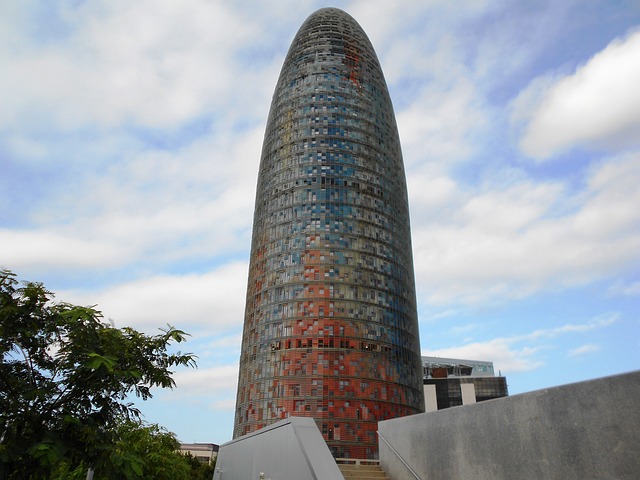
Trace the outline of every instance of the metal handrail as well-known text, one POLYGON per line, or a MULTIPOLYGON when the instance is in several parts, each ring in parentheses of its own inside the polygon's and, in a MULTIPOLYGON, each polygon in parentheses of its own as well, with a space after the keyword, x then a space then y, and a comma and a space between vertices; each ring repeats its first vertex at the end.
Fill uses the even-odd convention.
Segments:
POLYGON ((382 439, 385 443, 395 455, 409 471, 414 477, 414 478, 418 480, 422 480, 416 473, 407 463, 393 447, 384 437, 379 431, 377 433, 380 439, 382 439))

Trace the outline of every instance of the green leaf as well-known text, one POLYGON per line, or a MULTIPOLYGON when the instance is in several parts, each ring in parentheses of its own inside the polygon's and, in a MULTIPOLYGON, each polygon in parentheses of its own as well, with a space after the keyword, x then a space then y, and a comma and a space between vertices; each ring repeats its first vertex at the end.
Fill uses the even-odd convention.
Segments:
MULTIPOLYGON (((160 335, 147 335, 130 328, 116 328, 104 321, 101 312, 94 308, 54 302, 54 295, 41 284, 30 282, 20 285, 15 274, 7 270, 0 270, 0 411, 3 415, 0 419, 0 459, 2 466, 0 477, 59 479, 73 477, 88 465, 96 466, 96 478, 169 478, 160 474, 149 474, 144 452, 154 452, 155 458, 173 458, 165 448, 157 445, 175 444, 176 439, 157 429, 146 431, 142 424, 137 423, 122 430, 123 422, 140 417, 141 413, 128 399, 132 393, 144 399, 151 398, 154 387, 171 388, 175 385, 170 367, 182 365, 196 367, 196 355, 167 353, 173 343, 183 342, 190 335, 169 325, 160 335)), ((181 464, 177 463, 167 470, 181 471, 181 464)), ((189 477, 176 475, 175 480, 189 477)))
POLYGON ((114 357, 101 355, 93 352, 88 354, 89 359, 87 363, 88 368, 96 370, 103 367, 109 372, 113 372, 114 368, 117 363, 117 359, 114 357))

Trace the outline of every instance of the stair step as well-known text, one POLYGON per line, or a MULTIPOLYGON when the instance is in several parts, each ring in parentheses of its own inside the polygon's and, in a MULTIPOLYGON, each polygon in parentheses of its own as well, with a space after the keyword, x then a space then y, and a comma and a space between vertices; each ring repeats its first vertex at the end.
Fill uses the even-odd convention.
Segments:
POLYGON ((345 480, 390 480, 390 478, 385 475, 386 476, 378 476, 374 477, 366 476, 344 476, 345 480))
POLYGON ((338 466, 342 469, 347 470, 367 471, 365 470, 376 471, 381 470, 380 466, 376 465, 356 465, 342 464, 338 466))
POLYGON ((384 472, 380 470, 379 471, 365 470, 360 471, 350 470, 342 470, 341 468, 341 472, 342 472, 344 476, 354 476, 356 477, 364 475, 371 476, 385 476, 384 472))
POLYGON ((338 463, 338 467, 346 480, 390 480, 380 466, 378 461, 350 459, 340 459, 337 461, 345 463, 338 463))
POLYGON ((380 475, 373 476, 363 472, 358 474, 352 475, 347 475, 343 474, 345 480, 355 480, 353 479, 362 480, 389 480, 389 477, 388 477, 383 473, 380 475))

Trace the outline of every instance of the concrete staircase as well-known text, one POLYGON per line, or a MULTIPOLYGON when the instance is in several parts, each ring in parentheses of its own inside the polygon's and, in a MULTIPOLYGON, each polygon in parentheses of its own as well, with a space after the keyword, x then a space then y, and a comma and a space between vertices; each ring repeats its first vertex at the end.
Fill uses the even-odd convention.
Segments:
POLYGON ((341 459, 336 459, 339 468, 345 480, 390 480, 380 466, 378 460, 346 459, 339 458, 341 459))

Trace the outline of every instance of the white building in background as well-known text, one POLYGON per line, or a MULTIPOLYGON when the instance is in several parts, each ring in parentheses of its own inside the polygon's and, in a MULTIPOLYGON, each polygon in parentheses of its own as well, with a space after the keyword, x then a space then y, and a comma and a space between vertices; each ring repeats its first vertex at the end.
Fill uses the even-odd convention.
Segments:
POLYGON ((180 452, 184 454, 189 454, 203 463, 211 464, 216 461, 219 449, 219 445, 210 443, 181 443, 180 452))

